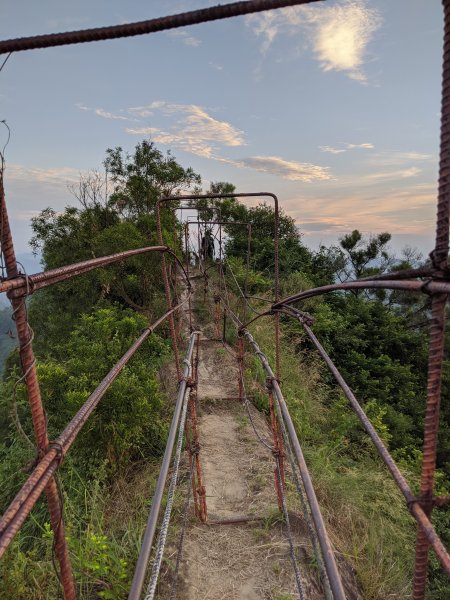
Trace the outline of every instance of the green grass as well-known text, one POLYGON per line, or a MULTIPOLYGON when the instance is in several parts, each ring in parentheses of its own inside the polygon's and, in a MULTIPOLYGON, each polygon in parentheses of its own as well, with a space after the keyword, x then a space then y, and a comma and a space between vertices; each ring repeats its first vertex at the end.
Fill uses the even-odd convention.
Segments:
MULTIPOLYGON (((345 434, 348 427, 359 427, 344 399, 324 385, 321 380, 322 366, 318 359, 304 361, 301 355, 293 351, 288 338, 282 336, 281 353, 281 378, 283 391, 302 446, 331 539, 339 554, 355 569, 359 586, 364 598, 370 600, 403 599, 410 594, 415 530, 402 496, 370 443, 364 440, 358 448, 351 448, 345 434)), ((246 370, 247 388, 252 387, 252 395, 259 384, 262 393, 255 400, 261 409, 267 410, 267 402, 264 390, 265 376, 258 359, 248 352, 246 356, 246 370)), ((252 327, 252 332, 271 364, 275 364, 272 323, 261 320, 252 327)))

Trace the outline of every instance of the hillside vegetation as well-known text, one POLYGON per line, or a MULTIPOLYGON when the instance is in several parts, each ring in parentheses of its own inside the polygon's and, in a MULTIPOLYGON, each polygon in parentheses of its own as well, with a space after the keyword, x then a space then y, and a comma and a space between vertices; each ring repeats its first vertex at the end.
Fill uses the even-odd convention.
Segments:
MULTIPOLYGON (((172 353, 166 324, 147 340, 107 393, 65 460, 59 479, 65 502, 65 518, 80 598, 124 598, 129 587, 174 401, 160 370, 167 372, 172 353)), ((404 503, 353 414, 297 322, 282 318, 282 384, 336 548, 354 568, 365 599, 401 599, 409 595, 415 530, 404 503)), ((50 436, 55 437, 148 322, 165 312, 159 256, 148 254, 44 289, 32 298, 29 310, 50 436)), ((420 470, 427 358, 428 297, 400 294, 355 292, 306 301, 301 307, 315 317, 314 330, 366 410, 376 428, 415 488, 420 470)), ((159 195, 198 190, 202 178, 191 169, 185 169, 169 154, 164 156, 152 143, 143 141, 130 156, 120 148, 107 151, 105 166, 115 191, 107 196, 102 177, 94 173, 80 179, 75 205, 58 214, 49 207, 33 220, 32 248, 41 253, 45 269, 128 249, 157 244, 154 205, 159 195)), ((305 247, 294 221, 282 213, 280 230, 280 271, 282 296, 310 287, 420 264, 422 259, 410 248, 399 258, 390 256, 388 232, 364 239, 358 231, 348 232, 339 245, 313 252, 305 247)), ((52 538, 45 503, 39 502, 0 565, 2 584, 0 598, 55 599, 60 588, 52 564, 52 538)), ((2 382, 0 417, 0 505, 4 510, 28 475, 26 470, 35 458, 29 412, 23 383, 15 384, 20 376, 17 352, 9 356, 2 382)), ((210 193, 223 191, 231 197, 220 202, 222 219, 250 222, 254 230, 250 271, 247 282, 250 295, 271 299, 273 275, 273 209, 265 204, 250 209, 233 199, 234 186, 226 183, 211 184, 210 193)), ((240 287, 245 287, 246 229, 227 227, 226 270, 233 305, 237 306, 240 287)), ((444 403, 438 461, 437 494, 447 493, 450 464, 450 405, 444 403)), ((261 410, 268 410, 261 386, 265 380, 257 362, 247 355, 246 376, 261 410)), ((181 225, 169 209, 163 217, 164 239, 181 256, 181 225)), ((273 335, 269 321, 260 320, 251 329, 273 364, 273 335)), ((442 600, 450 591, 433 558, 428 599, 442 600)), ((434 519, 440 535, 448 536, 449 512, 441 510, 434 519)), ((447 342, 443 396, 449 398, 450 373, 449 346, 447 342)), ((230 324, 226 336, 231 344, 237 335, 230 324)), ((255 308, 267 308, 267 302, 251 301, 255 308)), ((201 213, 204 218, 212 216, 205 205, 201 213)))

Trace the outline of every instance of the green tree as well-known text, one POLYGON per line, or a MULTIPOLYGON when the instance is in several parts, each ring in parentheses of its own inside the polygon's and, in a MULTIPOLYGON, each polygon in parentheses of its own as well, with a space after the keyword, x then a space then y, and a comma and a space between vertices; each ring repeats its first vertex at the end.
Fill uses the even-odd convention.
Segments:
POLYGON ((340 239, 340 244, 346 254, 347 260, 342 272, 342 276, 346 279, 357 279, 381 273, 387 270, 392 261, 386 247, 391 238, 391 234, 386 232, 366 238, 357 230, 353 230, 351 233, 344 236, 340 239))
POLYGON ((121 147, 107 149, 107 155, 104 164, 108 174, 114 185, 114 191, 109 200, 110 204, 122 215, 134 218, 153 211, 157 200, 162 196, 176 195, 185 191, 196 189, 201 183, 201 177, 191 168, 184 169, 168 151, 166 155, 157 149, 153 142, 144 140, 136 146, 133 154, 126 153, 121 147))
MULTIPOLYGON (((166 157, 150 142, 144 141, 137 145, 133 155, 125 154, 121 148, 107 150, 106 168, 115 186, 115 191, 109 198, 106 194, 106 185, 100 175, 94 172, 81 177, 80 182, 72 190, 81 207, 69 206, 61 214, 48 207, 32 220, 33 236, 31 244, 34 251, 41 254, 44 267, 50 269, 74 262, 159 243, 154 210, 155 201, 163 195, 176 192, 200 182, 200 177, 191 168, 185 169, 168 153, 166 157)), ((97 302, 106 300, 120 303, 150 317, 161 312, 160 255, 153 253, 130 259, 58 284, 38 294, 31 303, 30 314, 37 333, 36 342, 39 351, 46 351, 58 342, 59 336, 68 334, 81 314, 91 311, 97 302)), ((164 241, 179 252, 179 225, 172 210, 163 210, 162 217, 164 241)))

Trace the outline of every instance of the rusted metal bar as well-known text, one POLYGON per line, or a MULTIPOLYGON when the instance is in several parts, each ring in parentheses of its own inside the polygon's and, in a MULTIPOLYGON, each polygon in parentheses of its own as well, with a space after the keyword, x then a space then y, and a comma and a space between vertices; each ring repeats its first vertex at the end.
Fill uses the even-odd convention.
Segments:
MULTIPOLYGON (((442 366, 444 354, 445 311, 447 295, 433 295, 432 300, 428 367, 427 398, 424 425, 424 438, 420 493, 423 502, 422 507, 427 516, 430 516, 433 508, 432 500, 434 487, 434 477, 436 466, 437 444, 441 394, 442 366)), ((419 526, 417 530, 415 567, 413 589, 413 600, 422 600, 425 596, 427 573, 429 543, 424 528, 419 526)))
POLYGON ((193 438, 192 440, 191 453, 192 458, 195 462, 196 477, 195 478, 195 493, 198 498, 198 516, 202 522, 207 522, 206 489, 203 482, 203 474, 200 456, 200 447, 199 432, 197 416, 198 390, 198 370, 199 358, 200 336, 197 334, 196 343, 196 352, 194 361, 193 380, 194 385, 189 399, 190 407, 190 413, 193 438))
MULTIPOLYGON (((447 295, 435 295, 432 297, 426 409, 425 418, 423 456, 420 491, 423 502, 422 507, 427 517, 431 515, 433 507, 432 501, 434 486, 441 393, 442 369, 444 353, 445 315, 447 295)), ((443 0, 444 16, 444 37, 441 120, 440 154, 437 216, 435 248, 430 255, 433 266, 437 271, 436 276, 447 276, 448 281, 449 269, 448 259, 449 247, 450 186, 450 0, 443 0)), ((425 596, 428 566, 429 541, 424 527, 418 526, 416 538, 416 552, 413 587, 413 600, 422 600, 425 596)))
MULTIPOLYGON (((153 331, 168 317, 170 313, 166 313, 146 329, 104 378, 57 439, 49 445, 46 453, 16 496, 4 514, 0 522, 0 557, 2 556, 21 526, 53 474, 58 468, 65 455, 68 451, 82 428, 108 389, 134 354, 153 331)), ((177 306, 171 309, 171 313, 179 308, 187 301, 185 300, 177 306)))
MULTIPOLYGON (((310 316, 289 306, 284 313, 295 318, 300 322, 311 341, 322 357, 341 388, 364 428, 368 434, 406 501, 408 508, 418 522, 421 531, 424 531, 426 542, 432 545, 438 557, 446 571, 450 576, 450 556, 435 532, 427 515, 422 506, 423 498, 416 498, 398 467, 361 406, 346 382, 310 327, 310 316)), ((432 497, 430 504, 434 504, 432 497)))
MULTIPOLYGON (((185 238, 185 245, 186 267, 186 274, 187 280, 190 286, 189 270, 190 272, 190 263, 189 242, 189 238, 188 240, 189 233, 187 225, 184 232, 185 238)), ((189 313, 189 331, 191 334, 193 330, 192 321, 192 312, 191 295, 189 295, 188 309, 189 313)))
MULTIPOLYGON (((251 248, 252 236, 252 226, 249 222, 248 227, 247 251, 246 262, 246 274, 244 284, 244 291, 245 299, 248 300, 248 281, 250 269, 251 248)), ((245 308, 244 316, 246 320, 244 321, 248 320, 248 315, 245 308)))
MULTIPOLYGON (((441 393, 442 366, 444 346, 446 295, 433 295, 432 300, 426 410, 425 415, 424 442, 420 492, 424 501, 423 508, 427 516, 431 515, 433 505, 430 501, 433 496, 438 431, 441 393)), ((440 151, 438 198, 435 248, 430 255, 433 266, 441 276, 449 274, 448 254, 449 250, 450 177, 450 1, 443 0, 444 16, 444 38, 440 151)), ((422 600, 425 596, 428 562, 429 541, 424 527, 417 527, 415 566, 413 588, 413 600, 422 600)))
POLYGON ((238 366, 240 375, 238 379, 239 391, 239 401, 242 402, 244 401, 244 388, 243 384, 244 370, 244 342, 242 337, 238 337, 238 354, 237 352, 238 366))
POLYGON ((67 265, 46 271, 30 275, 26 275, 19 273, 17 277, 0 281, 0 293, 9 292, 10 297, 20 297, 24 295, 30 295, 38 290, 60 282, 86 273, 97 268, 102 268, 135 256, 151 252, 157 252, 166 253, 174 258, 180 268, 189 288, 189 283, 188 276, 183 266, 173 251, 168 246, 151 246, 125 251, 111 255, 101 257, 67 265))
POLYGON ((285 489, 284 468, 283 461, 281 460, 282 454, 280 447, 280 441, 278 433, 278 427, 273 397, 272 384, 270 380, 267 383, 269 393, 268 396, 269 411, 271 426, 273 444, 272 451, 276 459, 276 466, 274 470, 275 490, 276 488, 278 507, 281 513, 283 511, 283 490, 285 489))
MULTIPOLYGON (((30 408, 37 447, 39 455, 42 456, 47 450, 49 442, 47 432, 45 411, 42 402, 41 395, 32 343, 33 335, 28 322, 26 303, 23 298, 11 298, 19 345, 20 360, 30 408)), ((60 568, 60 578, 66 600, 75 600, 75 586, 64 528, 62 504, 54 478, 48 478, 45 488, 48 504, 51 524, 54 534, 54 549, 60 568)), ((8 217, 5 199, 2 174, 0 174, 0 235, 1 251, 4 258, 7 276, 12 279, 18 276, 18 269, 8 217)))
POLYGON ((222 340, 225 344, 226 340, 226 329, 227 313, 226 309, 224 306, 223 315, 223 319, 222 336, 222 340))
POLYGON ((192 356, 194 348, 195 339, 199 332, 193 332, 190 336, 183 373, 183 377, 179 382, 177 398, 166 446, 147 523, 128 598, 130 600, 139 600, 143 587, 150 554, 152 547, 166 481, 169 468, 182 408, 187 388, 188 377, 190 376, 192 365, 192 356))
POLYGON ((330 584, 335 600, 345 600, 346 597, 335 559, 333 550, 328 536, 312 482, 294 426, 279 384, 265 354, 261 350, 249 331, 245 329, 240 329, 241 333, 251 346, 258 357, 268 377, 271 381, 275 399, 276 399, 281 415, 287 428, 301 476, 310 508, 330 584))
POLYGON ((328 285, 310 289, 293 295, 275 302, 271 307, 275 310, 287 305, 312 297, 336 291, 341 291, 356 289, 395 289, 416 292, 422 292, 430 294, 435 294, 439 293, 446 294, 450 293, 450 281, 426 280, 428 281, 406 280, 393 281, 389 280, 375 280, 358 280, 342 283, 328 285))
POLYGON ((97 268, 105 267, 114 263, 122 261, 132 257, 150 252, 166 252, 173 254, 167 246, 150 246, 121 252, 107 256, 87 260, 27 276, 20 274, 10 279, 7 279, 0 282, 0 293, 9 292, 13 297, 26 294, 28 295, 38 290, 68 278, 78 276, 86 273, 97 268))
MULTIPOLYGON (((170 328, 176 368, 178 380, 182 378, 181 372, 178 345, 173 314, 171 312, 169 319, 170 328)), ((162 254, 161 268, 163 279, 165 292, 167 309, 169 310, 172 304, 167 269, 167 265, 164 253, 162 254)), ((156 204, 156 217, 158 238, 160 245, 163 245, 163 238, 161 221, 159 200, 156 204)))
POLYGON ((126 24, 67 32, 26 37, 7 40, 0 42, 0 54, 43 48, 121 38, 153 33, 176 28, 263 11, 267 10, 319 1, 315 0, 249 0, 211 7, 159 18, 126 24))

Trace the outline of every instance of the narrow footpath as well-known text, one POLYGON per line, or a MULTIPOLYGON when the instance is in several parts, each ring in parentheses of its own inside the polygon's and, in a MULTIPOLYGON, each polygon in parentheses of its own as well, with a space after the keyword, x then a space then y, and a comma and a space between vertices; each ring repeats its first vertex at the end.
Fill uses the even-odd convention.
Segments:
MULTIPOLYGON (((246 408, 239 401, 237 362, 234 349, 213 337, 213 327, 210 322, 203 326, 195 322, 195 328, 201 330, 199 361, 198 407, 201 454, 209 523, 203 524, 193 516, 186 531, 177 597, 189 600, 263 600, 288 600, 298 598, 286 529, 277 506, 274 473, 274 462, 270 452, 256 438, 246 408), (234 524, 213 524, 217 521, 237 519, 250 516, 250 521, 234 524)), ((313 553, 305 524, 299 514, 291 512, 290 518, 296 556, 302 575, 305 597, 312 600, 324 597, 319 591, 313 553)), ((252 421, 260 433, 270 442, 270 431, 265 417, 251 406, 252 421)))

